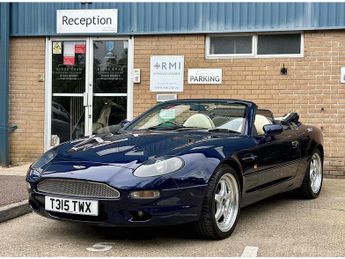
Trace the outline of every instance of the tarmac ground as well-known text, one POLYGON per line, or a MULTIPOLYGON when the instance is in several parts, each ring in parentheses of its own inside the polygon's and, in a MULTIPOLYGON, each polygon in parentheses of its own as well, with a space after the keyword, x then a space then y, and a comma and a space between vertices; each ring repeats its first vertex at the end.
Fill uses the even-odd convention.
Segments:
POLYGON ((335 179, 325 179, 322 192, 319 198, 314 200, 304 200, 285 195, 279 195, 242 209, 238 224, 231 237, 220 241, 205 240, 197 236, 190 226, 186 226, 151 228, 105 228, 59 221, 48 219, 32 213, 1 223, 0 228, 1 237, 0 248, 0 256, 240 256, 249 251, 257 251, 257 256, 345 256, 345 180, 335 179))

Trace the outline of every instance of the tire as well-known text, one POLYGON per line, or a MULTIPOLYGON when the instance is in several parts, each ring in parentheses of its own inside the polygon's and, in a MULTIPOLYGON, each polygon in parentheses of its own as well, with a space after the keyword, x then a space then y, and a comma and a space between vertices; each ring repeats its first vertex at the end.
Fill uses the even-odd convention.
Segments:
POLYGON ((202 207, 202 211, 199 219, 195 224, 195 228, 198 234, 208 239, 215 239, 217 240, 229 237, 235 228, 239 217, 240 209, 241 190, 238 177, 234 169, 226 165, 221 165, 215 172, 209 181, 202 207), (225 192, 221 191, 225 189, 225 192), (220 195, 224 193, 224 196, 220 195), (226 211, 225 208, 229 208, 226 211), (218 221, 216 218, 217 215, 218 221))
POLYGON ((309 164, 306 169, 305 175, 301 186, 299 189, 299 193, 302 198, 309 199, 314 199, 318 197, 320 193, 322 188, 323 176, 323 163, 322 156, 319 150, 316 149, 313 153, 309 162, 309 164), (316 166, 315 163, 319 163, 316 166), (314 162, 314 166, 313 168, 313 164, 314 162))

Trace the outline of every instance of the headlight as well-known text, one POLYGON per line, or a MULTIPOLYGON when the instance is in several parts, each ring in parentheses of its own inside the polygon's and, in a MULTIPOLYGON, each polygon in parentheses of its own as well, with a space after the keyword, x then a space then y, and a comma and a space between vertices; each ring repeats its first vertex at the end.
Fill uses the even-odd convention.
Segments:
POLYGON ((41 156, 41 158, 36 161, 36 162, 32 164, 31 168, 33 169, 37 169, 41 168, 45 165, 47 164, 55 158, 57 154, 57 152, 53 150, 49 150, 41 156))
POLYGON ((138 177, 144 177, 157 176, 166 174, 174 172, 182 168, 184 164, 184 162, 181 158, 175 157, 171 157, 173 158, 163 158, 154 160, 150 160, 144 164, 140 166, 134 171, 134 175, 138 177))

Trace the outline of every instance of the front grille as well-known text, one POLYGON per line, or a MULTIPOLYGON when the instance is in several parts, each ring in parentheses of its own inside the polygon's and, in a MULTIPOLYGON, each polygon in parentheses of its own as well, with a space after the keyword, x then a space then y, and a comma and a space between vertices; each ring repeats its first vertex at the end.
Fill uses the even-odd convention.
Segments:
POLYGON ((58 179, 46 179, 38 184, 37 189, 41 192, 52 194, 80 197, 96 198, 115 199, 120 197, 120 193, 115 189, 105 184, 96 182, 84 181, 80 180, 58 179))

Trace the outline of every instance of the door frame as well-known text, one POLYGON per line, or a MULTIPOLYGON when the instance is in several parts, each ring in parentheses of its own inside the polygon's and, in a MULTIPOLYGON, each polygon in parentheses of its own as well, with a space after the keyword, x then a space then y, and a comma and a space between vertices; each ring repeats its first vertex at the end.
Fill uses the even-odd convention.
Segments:
MULTIPOLYGON (((44 137, 44 151, 45 151, 51 148, 51 117, 52 107, 51 109, 52 101, 52 41, 86 41, 86 58, 85 71, 86 69, 85 78, 85 90, 89 87, 93 87, 91 80, 93 77, 93 72, 92 55, 93 51, 92 44, 94 40, 128 40, 128 52, 127 75, 127 94, 121 94, 127 96, 127 120, 133 120, 133 76, 134 48, 134 39, 132 36, 128 37, 104 36, 100 37, 86 36, 84 37, 46 37, 45 52, 45 94, 44 137)), ((85 126, 86 124, 85 132, 90 131, 90 125, 86 125, 88 114, 92 114, 92 113, 87 106, 85 114, 85 126)), ((93 94, 88 96, 88 102, 92 103, 93 94)), ((70 93, 68 96, 72 96, 70 93)))

